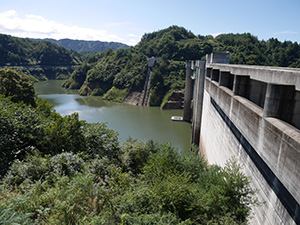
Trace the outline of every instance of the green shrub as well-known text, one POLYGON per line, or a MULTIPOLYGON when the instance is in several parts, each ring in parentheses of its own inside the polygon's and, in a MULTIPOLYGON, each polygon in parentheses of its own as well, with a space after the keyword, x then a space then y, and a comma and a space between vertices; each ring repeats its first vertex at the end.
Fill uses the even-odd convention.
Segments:
POLYGON ((0 97, 0 163, 0 174, 3 175, 9 167, 12 161, 16 159, 24 160, 25 154, 35 148, 39 142, 41 137, 44 133, 43 129, 43 125, 49 121, 43 118, 43 113, 37 109, 22 103, 13 103, 8 99, 0 97))
POLYGON ((7 97, 10 97, 13 102, 23 102, 30 105, 35 106, 35 90, 34 92, 33 82, 31 81, 30 80, 28 76, 22 73, 18 73, 14 70, 10 69, 0 69, 0 95, 3 95, 7 97))
POLYGON ((111 160, 105 156, 103 157, 96 157, 95 159, 91 160, 88 166, 88 169, 91 174, 95 175, 95 180, 100 181, 98 182, 102 181, 106 183, 103 185, 105 185, 109 182, 106 179, 111 177, 114 171, 118 170, 118 165, 117 165, 111 160))
POLYGON ((155 213, 151 214, 140 214, 142 215, 136 214, 123 214, 121 218, 121 225, 129 225, 133 224, 138 225, 152 224, 167 225, 190 225, 194 224, 192 222, 188 220, 183 222, 174 215, 175 214, 169 213, 165 214, 159 213, 155 213))
POLYGON ((133 214, 139 215, 144 214, 149 214, 157 212, 158 209, 159 199, 148 186, 140 182, 138 182, 133 188, 126 191, 125 193, 121 195, 116 197, 113 202, 115 206, 117 215, 123 215, 124 213, 132 215, 133 214))
POLYGON ((41 151, 44 153, 51 154, 53 155, 64 151, 69 152, 79 152, 85 150, 85 142, 83 132, 84 121, 80 121, 78 113, 74 113, 63 117, 59 117, 46 125, 45 130, 45 135, 42 140, 43 144, 41 151))
POLYGON ((72 153, 68 153, 66 152, 54 156, 50 158, 49 166, 51 169, 51 173, 52 173, 56 176, 70 176, 74 175, 83 171, 84 167, 84 160, 77 155, 72 153))
POLYGON ((81 86, 78 82, 74 81, 72 82, 68 85, 69 89, 80 89, 81 86))
POLYGON ((150 155, 149 159, 145 165, 142 170, 143 175, 147 181, 148 182, 154 182, 157 180, 161 180, 163 179, 171 173, 175 171, 182 171, 182 166, 179 160, 180 155, 177 149, 173 148, 170 143, 166 143, 159 145, 159 147, 157 153, 153 154, 150 155))
POLYGON ((1 207, 0 205, 0 220, 2 225, 22 224, 27 225, 33 224, 30 219, 30 218, 32 214, 30 213, 21 213, 13 211, 12 208, 5 207, 1 207))
POLYGON ((168 91, 165 95, 160 106, 161 109, 163 109, 163 108, 168 101, 170 96, 173 94, 174 90, 172 89, 168 91))
POLYGON ((123 101, 129 93, 129 90, 127 89, 117 89, 116 87, 112 87, 103 97, 104 100, 109 100, 122 103, 123 101))
POLYGON ((120 156, 118 136, 118 133, 112 129, 108 129, 106 123, 97 123, 87 124, 88 123, 84 124, 82 133, 83 133, 86 145, 84 149, 84 152, 89 156, 87 157, 93 158, 97 156, 110 158, 110 160, 114 159, 118 161, 120 156))
POLYGON ((141 173, 141 169, 143 168, 145 164, 148 160, 151 153, 152 153, 151 149, 148 148, 147 144, 140 142, 138 142, 138 140, 130 138, 129 138, 122 144, 121 148, 122 156, 122 164, 125 166, 126 170, 132 172, 133 174, 137 174, 141 173))
POLYGON ((78 93, 79 95, 86 96, 91 94, 91 90, 85 85, 81 86, 81 87, 78 93))
POLYGON ((191 181, 196 182, 198 181, 201 175, 207 172, 208 165, 207 161, 205 161, 203 157, 199 154, 197 146, 196 148, 192 148, 192 150, 190 151, 185 151, 181 153, 181 157, 180 157, 184 173, 187 173, 190 177, 191 181))
POLYGON ((50 157, 43 157, 39 154, 31 155, 27 155, 26 159, 22 161, 16 160, 11 166, 7 174, 4 179, 7 184, 12 185, 19 185, 26 180, 32 183, 42 180, 42 181, 47 180, 50 182, 56 181, 57 177, 64 176, 69 176, 74 175, 78 173, 83 172, 85 163, 83 159, 77 155, 72 153, 63 153, 50 157))
POLYGON ((46 179, 50 172, 49 162, 48 158, 41 157, 38 153, 34 155, 27 155, 26 159, 22 161, 18 160, 15 161, 11 166, 6 176, 5 177, 5 181, 7 184, 14 185, 18 185, 22 183, 26 180, 28 180, 32 182, 35 182, 42 179, 46 179))
POLYGON ((94 96, 102 96, 103 94, 103 90, 100 88, 96 88, 92 91, 91 95, 94 96))

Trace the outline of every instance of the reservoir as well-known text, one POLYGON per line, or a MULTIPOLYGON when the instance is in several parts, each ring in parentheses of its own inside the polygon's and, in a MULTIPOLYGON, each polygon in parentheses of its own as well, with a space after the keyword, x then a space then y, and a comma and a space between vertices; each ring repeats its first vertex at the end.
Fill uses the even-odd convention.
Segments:
POLYGON ((135 106, 124 104, 111 102, 102 100, 102 97, 96 96, 80 96, 76 94, 76 91, 70 91, 60 87, 63 81, 59 80, 51 80, 47 81, 41 81, 35 84, 35 89, 40 98, 47 99, 49 104, 54 105, 54 109, 61 115, 68 115, 75 112, 79 114, 79 118, 90 123, 101 122, 106 122, 108 127, 118 132, 120 144, 123 142, 129 137, 143 141, 150 139, 157 141, 161 143, 167 142, 171 142, 173 146, 177 148, 181 151, 190 149, 191 135, 191 131, 190 124, 183 122, 175 122, 171 121, 171 116, 182 116, 184 110, 162 110, 158 107, 135 106))

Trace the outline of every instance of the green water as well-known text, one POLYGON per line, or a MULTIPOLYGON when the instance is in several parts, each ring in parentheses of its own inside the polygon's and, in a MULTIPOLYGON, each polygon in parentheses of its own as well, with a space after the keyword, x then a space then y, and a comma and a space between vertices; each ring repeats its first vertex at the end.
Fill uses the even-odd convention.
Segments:
POLYGON ((102 97, 90 96, 80 96, 61 87, 63 81, 51 80, 49 81, 42 81, 35 84, 35 89, 40 97, 44 99, 48 99, 49 103, 54 105, 55 110, 62 115, 68 115, 74 112, 78 112, 80 120, 85 120, 90 123, 95 122, 107 122, 108 127, 115 130, 119 133, 119 139, 121 143, 129 137, 136 138, 140 140, 145 140, 152 139, 161 142, 171 142, 173 146, 174 146, 181 150, 186 150, 190 148, 191 133, 190 124, 182 122, 171 122, 171 116, 182 116, 183 112, 182 110, 161 110, 157 107, 150 107, 134 106, 104 101, 103 102, 102 97))

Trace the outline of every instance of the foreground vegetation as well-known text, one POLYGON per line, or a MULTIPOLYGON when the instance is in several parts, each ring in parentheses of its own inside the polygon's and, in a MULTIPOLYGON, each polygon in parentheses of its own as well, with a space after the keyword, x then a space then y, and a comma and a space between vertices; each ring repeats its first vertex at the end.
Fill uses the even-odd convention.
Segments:
POLYGON ((84 121, 79 121, 77 113, 63 117, 58 114, 44 101, 36 97, 31 83, 26 75, 5 69, 0 71, 0 166, 1 179, 0 190, 0 218, 1 224, 160 224, 245 224, 249 218, 252 206, 256 205, 255 192, 249 185, 250 180, 241 172, 241 168, 234 160, 230 162, 223 168, 213 165, 209 167, 197 151, 179 151, 168 144, 158 144, 153 141, 139 142, 130 138, 120 146, 118 142, 118 137, 116 132, 107 128, 105 124, 101 123, 89 124, 84 121))

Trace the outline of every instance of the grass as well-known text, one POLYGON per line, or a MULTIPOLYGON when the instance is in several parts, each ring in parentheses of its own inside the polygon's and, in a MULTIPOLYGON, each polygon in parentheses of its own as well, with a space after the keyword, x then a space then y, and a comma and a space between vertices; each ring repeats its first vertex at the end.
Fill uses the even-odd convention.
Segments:
POLYGON ((174 90, 172 89, 168 91, 164 97, 160 107, 162 110, 163 108, 168 101, 169 97, 173 94, 174 90))
POLYGON ((115 87, 112 87, 103 97, 104 100, 114 101, 117 102, 121 102, 119 103, 123 102, 123 101, 129 93, 129 90, 127 89, 119 89, 115 87))

